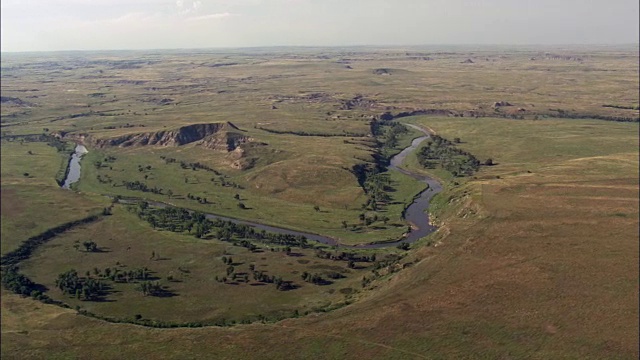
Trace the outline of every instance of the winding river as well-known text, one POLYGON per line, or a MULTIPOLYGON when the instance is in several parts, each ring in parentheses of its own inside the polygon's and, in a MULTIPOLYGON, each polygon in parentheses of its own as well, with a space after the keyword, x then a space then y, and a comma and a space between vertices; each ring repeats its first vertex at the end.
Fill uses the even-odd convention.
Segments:
MULTIPOLYGON (((420 144, 429 137, 429 133, 424 129, 410 124, 406 125, 424 133, 425 135, 414 139, 411 145, 390 159, 389 169, 405 174, 425 183, 429 186, 414 198, 413 203, 408 206, 404 214, 405 219, 411 224, 412 230, 405 237, 393 242, 383 241, 357 245, 347 245, 341 244, 335 239, 325 236, 282 228, 213 214, 205 215, 210 219, 219 219, 245 225, 253 226, 257 229, 275 233, 304 236, 308 239, 324 244, 344 248, 379 248, 395 246, 403 242, 412 243, 435 231, 436 227, 430 224, 427 210, 433 196, 442 190, 440 183, 429 177, 414 173, 400 167, 408 154, 417 149, 420 144)), ((69 189, 70 185, 78 181, 80 177, 80 161, 83 155, 87 153, 87 149, 82 145, 77 145, 69 165, 69 172, 62 188, 69 189)), ((151 205, 158 206, 172 206, 172 205, 154 201, 148 201, 151 205)), ((121 202, 128 202, 126 199, 121 202)))

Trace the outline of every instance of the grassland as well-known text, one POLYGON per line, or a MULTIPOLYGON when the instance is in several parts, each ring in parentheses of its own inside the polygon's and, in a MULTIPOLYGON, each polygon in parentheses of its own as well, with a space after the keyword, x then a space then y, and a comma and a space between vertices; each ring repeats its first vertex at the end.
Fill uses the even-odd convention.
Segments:
MULTIPOLYGON (((638 123, 553 118, 559 108, 576 115, 637 118, 638 110, 602 107, 606 104, 637 106, 637 49, 568 49, 473 50, 453 52, 402 49, 289 53, 284 52, 167 54, 53 55, 48 59, 17 57, 2 60, 2 95, 22 98, 38 105, 29 107, 2 104, 2 137, 64 130, 102 138, 205 122, 230 121, 267 146, 246 155, 257 159, 254 167, 244 170, 233 169, 228 154, 191 145, 92 149, 84 160, 79 194, 57 190, 53 179, 60 166, 59 154, 40 143, 2 143, 3 254, 20 242, 5 244, 7 231, 23 240, 41 228, 22 234, 22 221, 38 218, 44 227, 62 223, 68 213, 85 214, 106 205, 100 194, 140 195, 96 180, 98 174, 119 180, 138 180, 173 191, 172 196, 158 195, 158 199, 181 206, 321 232, 354 243, 392 234, 392 228, 356 233, 339 228, 342 220, 355 223, 365 197, 349 167, 372 159, 373 149, 363 145, 367 138, 280 135, 260 129, 321 133, 368 132, 369 116, 424 108, 481 113, 482 117, 407 116, 398 120, 426 127, 446 138, 462 138, 458 146, 481 159, 492 158, 497 165, 484 167, 471 177, 455 178, 440 169, 428 173, 441 179, 446 190, 435 198, 431 209, 440 229, 427 240, 416 244, 392 271, 375 276, 363 290, 361 276, 372 277, 370 269, 351 269, 348 277, 322 287, 301 282, 302 288, 282 293, 269 286, 220 284, 211 278, 225 271, 220 259, 226 252, 239 262, 265 264, 272 273, 292 274, 316 265, 336 265, 307 253, 295 258, 280 252, 251 253, 226 243, 152 229, 118 205, 110 218, 54 238, 22 265, 25 273, 51 288, 56 273, 75 266, 80 272, 121 263, 129 267, 147 266, 161 278, 173 274, 183 281, 168 284, 179 296, 155 299, 132 290, 135 284, 117 284, 110 303, 65 300, 100 314, 165 318, 176 321, 223 317, 238 320, 249 314, 279 314, 343 301, 341 289, 361 287, 350 305, 331 311, 270 323, 221 327, 162 329, 110 323, 78 315, 73 311, 2 292, 2 356, 9 358, 109 358, 134 357, 169 358, 382 358, 386 359, 515 358, 637 359, 638 355, 638 123), (245 189, 218 186, 209 173, 165 163, 159 156, 206 163, 245 189), (91 238, 108 250, 102 254, 74 251, 73 242, 91 238), (19 160, 31 147, 36 155, 48 153, 44 172, 19 160), (44 211, 45 201, 59 201, 70 212, 44 211), (205 195, 213 204, 202 204, 183 198, 188 193, 205 195), (117 159, 99 170, 92 163, 108 155, 117 159), (239 210, 233 197, 237 192, 250 210, 239 210), (170 260, 149 260, 153 250, 170 260), (493 108, 496 101, 508 101, 512 106, 493 108), (5 210, 4 201, 15 196, 14 205, 5 210), (231 60, 239 65, 210 67, 231 60), (377 75, 378 68, 389 69, 390 75, 377 75), (33 212, 14 210, 19 204, 33 212)), ((416 184, 392 173, 394 202, 414 196, 416 184)), ((404 166, 423 172, 411 156, 404 166)), ((386 213, 399 212, 403 205, 390 204, 386 213)))
POLYGON ((15 249, 22 241, 47 229, 75 219, 81 218, 93 212, 101 210, 101 206, 105 204, 104 200, 82 196, 60 189, 56 181, 56 176, 65 166, 69 156, 59 154, 54 148, 38 142, 2 142, 2 164, 1 168, 2 184, 2 209, 1 213, 2 223, 1 245, 3 254, 15 249))
POLYGON ((243 247, 211 239, 198 239, 191 235, 154 230, 147 224, 141 224, 137 216, 118 205, 112 215, 102 221, 69 232, 44 246, 22 266, 26 275, 51 289, 51 296, 64 301, 73 307, 77 306, 100 315, 130 320, 139 313, 143 318, 177 323, 206 322, 224 319, 229 322, 254 321, 260 316, 270 318, 280 315, 290 317, 295 310, 302 314, 342 303, 361 289, 360 278, 370 273, 371 263, 357 263, 350 269, 345 261, 335 261, 316 257, 315 250, 294 248, 290 254, 285 253, 282 246, 261 246, 259 251, 250 251, 243 247), (93 269, 117 268, 123 271, 146 267, 151 271, 151 278, 166 285, 173 296, 167 297, 145 296, 137 289, 141 281, 110 282, 113 287, 103 301, 90 302, 63 295, 54 284, 56 275, 75 268, 82 277, 87 270, 93 278, 98 278, 93 269), (251 275, 250 265, 271 276, 279 276, 298 287, 294 290, 280 291, 272 284, 254 280, 251 275), (226 271, 229 265, 222 261, 222 257, 233 258, 234 273, 248 275, 249 282, 233 281, 226 271), (76 241, 80 243, 91 240, 98 244, 101 252, 75 251, 73 245, 76 241), (301 276, 305 272, 320 274, 327 281, 327 285, 316 285, 302 281, 301 276), (339 273, 342 277, 333 281, 326 273, 339 273), (227 282, 217 281, 228 277, 227 282))
MULTIPOLYGON (((290 135, 280 135, 282 146, 290 152, 305 153, 304 157, 276 161, 244 171, 224 168, 220 163, 224 161, 222 155, 217 159, 211 155, 211 151, 193 146, 188 146, 176 153, 174 149, 166 148, 100 150, 92 151, 83 158, 83 174, 78 189, 83 192, 147 198, 201 211, 282 226, 287 228, 330 236, 345 244, 357 244, 377 240, 398 239, 407 227, 400 215, 405 206, 422 187, 414 178, 397 173, 389 173, 392 188, 391 201, 381 211, 369 213, 387 217, 392 220, 386 225, 379 221, 368 227, 359 227, 356 231, 343 229, 342 220, 351 225, 360 225, 359 214, 366 213, 361 206, 365 198, 364 192, 348 169, 343 148, 343 138, 321 138, 311 137, 302 141, 290 135), (129 190, 121 185, 121 181, 140 181, 150 186, 173 191, 171 196, 129 190), (180 161, 188 163, 201 162, 214 169, 220 169, 221 176, 202 169, 181 168, 180 161), (108 156, 116 157, 114 161, 99 168, 93 164, 108 156), (188 194, 208 199, 204 204, 188 198, 188 194), (326 151, 316 155, 313 149, 325 147, 326 151), (162 157, 170 157, 178 161, 168 164, 162 157), (111 179, 110 183, 98 182, 98 177, 111 179), (238 208, 239 201, 246 205, 245 209, 238 208), (223 186, 223 182, 237 186, 223 186), (320 211, 315 211, 314 206, 320 206, 320 211), (233 198, 238 193, 240 200, 233 198)), ((408 145, 412 137, 418 136, 411 132, 398 142, 398 148, 408 145)), ((369 153, 362 150, 354 150, 354 156, 370 157, 369 153)))

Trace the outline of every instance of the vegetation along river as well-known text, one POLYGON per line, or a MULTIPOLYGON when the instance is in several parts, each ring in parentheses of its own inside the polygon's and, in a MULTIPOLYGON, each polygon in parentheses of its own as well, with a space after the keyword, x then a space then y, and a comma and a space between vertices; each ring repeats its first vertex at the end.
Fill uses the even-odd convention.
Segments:
MULTIPOLYGON (((429 137, 429 133, 423 129, 407 123, 407 125, 426 134, 411 141, 411 145, 390 159, 389 169, 412 177, 423 182, 429 186, 418 194, 404 212, 404 218, 411 224, 412 230, 404 237, 396 241, 381 241, 358 245, 344 245, 332 238, 316 234, 302 232, 228 217, 212 214, 206 214, 209 219, 219 219, 245 225, 253 226, 257 229, 275 233, 292 235, 296 236, 301 235, 310 240, 328 245, 349 248, 379 248, 395 246, 402 242, 411 243, 416 241, 435 231, 436 227, 430 224, 427 212, 430 202, 434 195, 442 190, 441 184, 432 178, 409 171, 400 167, 407 155, 416 150, 421 143, 429 137)), ((80 162, 83 155, 87 153, 87 149, 82 145, 77 145, 69 165, 69 171, 64 183, 63 188, 69 189, 71 185, 79 180, 81 167, 80 162)), ((150 205, 159 206, 171 206, 171 205, 159 202, 149 201, 150 205)), ((121 202, 129 202, 127 199, 121 202)))

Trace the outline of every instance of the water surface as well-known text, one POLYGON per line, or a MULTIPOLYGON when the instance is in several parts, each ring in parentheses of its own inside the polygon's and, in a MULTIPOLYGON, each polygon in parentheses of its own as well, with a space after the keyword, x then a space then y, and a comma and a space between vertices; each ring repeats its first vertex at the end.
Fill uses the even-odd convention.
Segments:
POLYGON ((81 172, 81 168, 80 161, 84 154, 88 153, 88 151, 84 145, 77 144, 74 152, 69 163, 68 172, 64 182, 62 188, 66 189, 70 189, 71 185, 76 182, 80 179, 81 172))

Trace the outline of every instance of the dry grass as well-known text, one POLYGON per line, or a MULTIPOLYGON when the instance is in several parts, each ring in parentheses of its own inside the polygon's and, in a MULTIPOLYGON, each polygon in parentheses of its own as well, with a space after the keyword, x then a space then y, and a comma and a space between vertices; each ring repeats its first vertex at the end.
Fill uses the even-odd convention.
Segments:
MULTIPOLYGON (((420 247, 409 256, 415 263, 392 277, 382 278, 357 303, 332 312, 270 324, 223 328, 160 330, 101 322, 5 293, 2 298, 2 356, 8 358, 113 358, 130 357, 165 358, 324 358, 439 359, 462 358, 523 358, 638 359, 638 125, 586 120, 534 120, 416 118, 407 120, 430 127, 446 138, 461 137, 462 147, 481 158, 492 157, 499 165, 481 170, 474 179, 457 179, 457 186, 444 173, 437 173, 446 183, 446 191, 433 202, 440 229, 431 239, 438 246, 420 247)), ((638 105, 637 52, 569 50, 583 62, 549 59, 539 50, 433 54, 434 61, 410 60, 403 52, 391 49, 382 53, 331 54, 329 61, 306 54, 304 61, 284 54, 252 56, 253 64, 214 68, 194 65, 212 59, 209 55, 176 56, 140 69, 105 71, 111 78, 83 82, 77 93, 60 91, 73 84, 66 78, 31 69, 35 77, 3 86, 3 96, 20 87, 36 87, 51 95, 35 99, 44 105, 23 118, 24 125, 3 126, 3 132, 30 133, 47 126, 56 129, 77 129, 107 136, 102 124, 145 123, 145 130, 198 122, 233 121, 277 149, 292 149, 284 156, 258 166, 242 180, 253 186, 258 181, 287 188, 276 202, 259 202, 274 209, 286 202, 291 220, 309 208, 302 191, 290 190, 291 184, 276 162, 287 161, 287 169, 321 173, 330 164, 349 164, 357 150, 331 138, 312 139, 268 134, 252 128, 258 121, 283 129, 326 130, 361 127, 359 115, 379 112, 384 109, 338 110, 339 102, 311 103, 306 100, 275 103, 270 95, 298 96, 313 92, 326 92, 336 98, 349 98, 360 92, 382 106, 468 109, 491 106, 494 101, 506 100, 530 113, 556 108, 609 116, 637 116, 637 111, 603 108, 603 104, 638 105), (49 122, 49 117, 78 112, 89 101, 94 109, 123 108, 127 114, 119 118, 85 117, 49 122), (178 105, 140 107, 139 94, 151 91, 177 100, 178 105), (116 85, 115 81, 125 79, 149 80, 147 85, 116 85), (399 69, 388 76, 373 75, 374 68, 399 69), (108 92, 106 99, 87 98, 87 92, 108 92), (324 120, 336 114, 353 115, 349 120, 324 120), (351 71, 335 61, 349 57, 351 71), (128 104, 136 113, 146 109, 149 115, 128 115, 128 104), (144 90, 172 83, 173 88, 144 90), (475 64, 459 63, 471 57, 475 64), (116 103, 105 103, 116 95, 116 103)), ((66 72, 71 76, 96 75, 97 68, 66 72)), ((310 191, 326 194, 325 185, 309 181, 310 191)), ((248 202, 263 195, 252 187, 248 202)), ((335 187, 348 193, 348 181, 335 187)), ((20 125, 19 117, 8 120, 20 125)))

